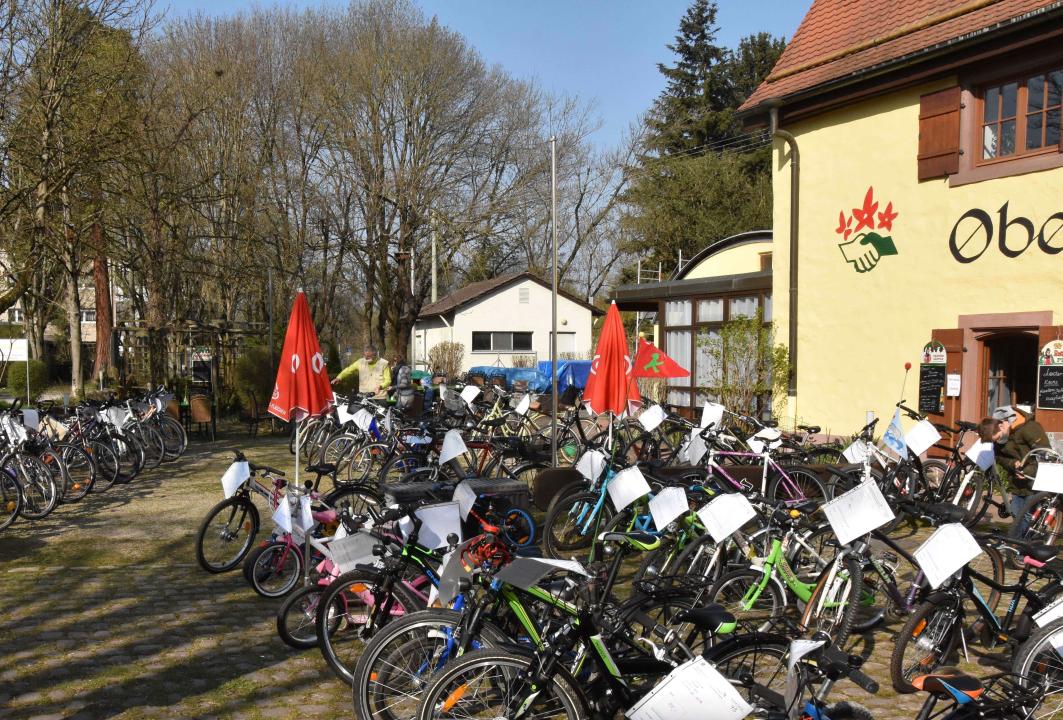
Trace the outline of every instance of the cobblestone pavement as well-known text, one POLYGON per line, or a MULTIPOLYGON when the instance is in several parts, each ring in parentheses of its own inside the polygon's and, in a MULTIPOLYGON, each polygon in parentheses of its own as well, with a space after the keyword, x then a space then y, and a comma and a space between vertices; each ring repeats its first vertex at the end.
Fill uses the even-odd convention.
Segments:
MULTIPOLYGON (((238 571, 222 575, 206 575, 194 562, 194 539, 200 520, 221 495, 218 479, 228 463, 224 449, 249 442, 234 437, 231 442, 193 445, 184 459, 72 506, 61 507, 46 520, 32 524, 19 522, 0 536, 0 719, 65 718, 104 719, 195 718, 302 719, 351 717, 350 691, 332 676, 317 650, 294 652, 278 639, 273 615, 280 602, 256 597, 238 571)), ((902 621, 897 620, 854 642, 853 650, 869 657, 865 670, 883 684, 879 696, 869 696, 848 682, 839 683, 831 700, 850 699, 871 708, 877 718, 913 718, 920 699, 914 696, 895 696, 888 682, 889 654, 902 621)), ((249 453, 252 459, 284 467, 292 465, 283 438, 264 438, 249 453)), ((990 673, 992 658, 973 647, 974 673, 990 673)), ((914 548, 927 533, 923 530, 903 541, 914 548)))

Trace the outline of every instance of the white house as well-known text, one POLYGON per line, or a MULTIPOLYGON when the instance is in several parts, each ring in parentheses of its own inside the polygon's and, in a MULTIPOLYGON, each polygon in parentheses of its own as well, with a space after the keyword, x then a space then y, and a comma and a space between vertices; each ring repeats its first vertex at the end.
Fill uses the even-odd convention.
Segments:
MULTIPOLYGON (((549 284, 531 273, 526 272, 506 275, 471 284, 423 308, 415 326, 415 363, 425 365, 430 350, 438 343, 447 341, 461 343, 465 349, 462 370, 484 365, 512 367, 518 356, 527 361, 549 360, 551 328, 551 289, 549 284)), ((604 314, 592 305, 561 290, 558 297, 558 357, 588 359, 591 351, 593 316, 604 314)))

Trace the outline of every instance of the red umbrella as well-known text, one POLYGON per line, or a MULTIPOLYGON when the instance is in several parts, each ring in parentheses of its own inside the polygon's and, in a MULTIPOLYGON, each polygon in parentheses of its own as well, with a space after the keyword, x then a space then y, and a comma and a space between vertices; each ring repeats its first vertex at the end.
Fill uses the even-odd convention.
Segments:
POLYGON ((665 378, 688 377, 691 373, 658 349, 655 345, 640 338, 633 373, 633 377, 665 378))
POLYGON ((300 290, 297 294, 291 314, 279 365, 275 387, 268 408, 270 413, 286 421, 320 413, 332 403, 333 395, 325 365, 325 361, 312 320, 305 294, 300 290))
POLYGON ((584 392, 584 400, 593 412, 600 413, 611 411, 619 415, 628 411, 629 402, 641 402, 641 396, 636 382, 632 376, 632 364, 627 344, 625 332, 615 301, 608 310, 595 354, 593 358, 589 375, 584 392))

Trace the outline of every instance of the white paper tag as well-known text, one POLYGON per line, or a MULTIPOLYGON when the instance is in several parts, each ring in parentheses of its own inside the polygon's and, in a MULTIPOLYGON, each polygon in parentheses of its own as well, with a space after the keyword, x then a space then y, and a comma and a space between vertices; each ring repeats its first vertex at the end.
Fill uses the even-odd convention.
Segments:
POLYGON ((1063 597, 1061 597, 1035 614, 1032 618, 1038 627, 1044 627, 1055 620, 1063 616, 1063 597))
POLYGON ((558 569, 587 576, 588 574, 584 567, 577 561, 554 560, 543 558, 516 557, 513 561, 495 574, 494 578, 499 581, 507 583, 522 589, 528 589, 537 583, 547 574, 558 569))
POLYGON ((336 404, 335 409, 337 414, 337 418, 340 425, 344 425, 350 421, 355 420, 356 413, 349 413, 345 404, 336 404))
POLYGON ((689 441, 686 447, 687 451, 687 461, 692 465, 697 465, 707 452, 707 448, 704 440, 700 435, 699 431, 695 429, 691 431, 689 441))
POLYGON ((245 461, 237 461, 232 463, 223 475, 221 481, 225 498, 230 498, 237 490, 250 476, 249 464, 245 461))
POLYGON ((38 428, 40 423, 39 412, 35 409, 26 409, 22 411, 24 427, 36 431, 38 428))
POLYGON ((609 480, 607 490, 616 510, 621 511, 632 503, 650 493, 651 489, 638 467, 630 467, 618 473, 609 480))
POLYGON ((894 519, 894 514, 874 481, 868 480, 821 506, 840 544, 844 545, 894 519))
POLYGON ((824 645, 825 641, 818 640, 796 639, 791 642, 787 659, 787 672, 784 693, 784 705, 796 711, 798 707, 796 701, 800 686, 798 675, 794 670, 797 664, 806 656, 824 645))
POLYGON ((300 528, 304 533, 308 533, 314 526, 314 522, 312 512, 311 498, 307 496, 301 496, 299 502, 300 511, 299 520, 299 524, 300 528))
POLYGON ((525 393, 515 409, 516 414, 525 416, 530 408, 531 398, 531 393, 525 393))
POLYGON ((466 385, 459 396, 468 404, 471 405, 473 401, 477 398, 481 391, 480 387, 475 385, 466 385))
POLYGON ((368 410, 361 408, 354 414, 353 419, 357 427, 361 429, 364 433, 370 430, 373 420, 373 415, 368 410))
POLYGON ((756 511, 746 497, 739 493, 725 493, 716 497, 705 506, 698 510, 697 514, 716 543, 722 542, 738 530, 756 515, 756 511))
POLYGON ((353 571, 358 564, 369 564, 373 562, 374 558, 372 550, 375 545, 381 543, 378 539, 365 532, 359 532, 352 535, 340 538, 334 538, 329 544, 329 551, 333 561, 342 573, 353 571))
POLYGON ((648 505, 657 530, 663 530, 674 520, 690 511, 686 493, 681 487, 668 487, 663 489, 652 498, 651 498, 648 505))
POLYGON ((976 540, 961 523, 951 523, 940 526, 913 554, 932 588, 936 588, 982 552, 976 540))
POLYGON ((638 417, 639 423, 643 426, 645 430, 651 432, 657 428, 667 417, 666 413, 660 405, 653 405, 643 410, 638 417))
POLYGON ((703 408, 700 426, 703 429, 711 425, 713 429, 719 430, 721 425, 725 410, 725 406, 712 402, 707 402, 703 408))
POLYGON ((454 459, 463 455, 468 451, 459 429, 451 429, 445 434, 442 445, 438 462, 442 465, 454 459))
POLYGON ((440 568, 440 579, 438 590, 433 586, 434 593, 430 593, 429 607, 433 606, 431 600, 438 599, 441 607, 449 607, 458 594, 459 580, 463 577, 471 578, 472 574, 465 567, 461 559, 464 549, 468 544, 468 540, 443 557, 440 568))
POLYGON ((456 486, 452 497, 452 501, 458 504, 460 516, 463 519, 467 518, 477 498, 477 494, 468 482, 463 480, 456 486))
POLYGON ((966 451, 965 456, 982 470, 986 471, 995 464, 994 444, 990 442, 977 441, 966 451))
MULTIPOLYGON (((422 522, 418 537, 418 543, 431 549, 435 549, 448 546, 447 536, 453 534, 457 536, 460 543, 462 536, 458 502, 449 502, 423 506, 414 513, 420 518, 422 522)), ((405 539, 413 529, 413 522, 405 517, 400 523, 400 528, 405 539)))
POLYGON ((754 710, 724 676, 700 656, 682 664, 673 670, 647 694, 628 710, 625 716, 631 720, 741 720, 754 710))
POLYGON ((905 443, 911 452, 918 456, 922 454, 933 445, 941 440, 941 436, 939 432, 929 420, 922 420, 910 429, 906 434, 904 438, 905 443))
POLYGON ((1041 492, 1063 493, 1063 464, 1059 463, 1039 462, 1037 468, 1035 479, 1033 486, 1033 490, 1041 492))
POLYGON ((606 463, 606 457, 600 450, 589 450, 582 455, 576 465, 576 470, 582 474, 589 482, 595 482, 601 474, 605 467, 606 463))
POLYGON ((1049 639, 1050 643, 1056 651, 1058 655, 1063 656, 1063 629, 1052 634, 1049 639))
POLYGON ((293 530, 292 518, 290 506, 286 496, 281 498, 277 508, 273 513, 272 518, 279 528, 285 532, 290 534, 293 530))
POLYGON ((858 464, 864 463, 871 453, 870 446, 864 440, 857 439, 846 448, 843 452, 843 456, 849 463, 858 464))
POLYGON ((763 428, 747 440, 747 443, 753 452, 758 453, 762 453, 766 447, 772 449, 778 447, 781 443, 781 432, 775 428, 763 428))

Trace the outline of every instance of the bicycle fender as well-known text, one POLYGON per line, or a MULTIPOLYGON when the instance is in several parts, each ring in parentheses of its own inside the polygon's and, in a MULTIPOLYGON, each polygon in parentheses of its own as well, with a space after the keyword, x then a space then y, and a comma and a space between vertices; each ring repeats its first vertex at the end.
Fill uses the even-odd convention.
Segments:
MULTIPOLYGON (((783 607, 786 607, 789 603, 789 594, 784 584, 780 581, 778 577, 773 575, 770 580, 775 583, 778 588, 783 599, 783 607)), ((755 571, 763 575, 764 573, 764 568, 754 565, 750 565, 748 569, 755 571)))

